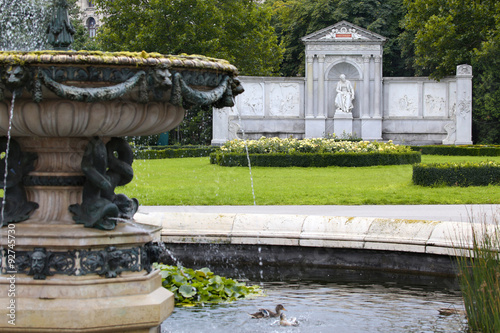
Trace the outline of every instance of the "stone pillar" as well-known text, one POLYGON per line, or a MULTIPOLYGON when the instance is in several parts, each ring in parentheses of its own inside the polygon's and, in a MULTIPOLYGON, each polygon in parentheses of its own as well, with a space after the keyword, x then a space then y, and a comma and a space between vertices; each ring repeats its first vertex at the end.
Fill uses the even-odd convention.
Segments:
MULTIPOLYGON (((362 113, 361 120, 361 138, 365 140, 374 141, 374 140, 378 141, 382 140, 382 102, 381 98, 382 94, 382 67, 381 56, 374 56, 374 90, 369 89, 369 78, 364 77, 364 85, 368 85, 368 87, 363 88, 366 100, 363 104, 363 108, 366 104, 367 109, 365 113, 362 113), (370 90, 373 95, 373 103, 370 110, 370 90)), ((366 56, 364 58, 364 70, 366 75, 369 75, 369 71, 370 57, 366 56)))
POLYGON ((306 60, 306 102, 307 100, 306 109, 306 118, 314 118, 314 109, 313 111, 314 105, 313 97, 314 93, 314 83, 313 68, 313 64, 314 56, 310 55, 307 55, 306 60))
POLYGON ((360 114, 360 118, 370 118, 370 112, 369 108, 370 102, 370 62, 371 56, 364 55, 363 58, 364 67, 363 68, 363 103, 361 107, 360 114))
POLYGON ((326 118, 325 113, 325 81, 324 77, 325 77, 324 69, 325 55, 318 55, 319 70, 318 71, 319 75, 318 80, 318 99, 317 103, 318 107, 317 118, 326 118))
POLYGON ((472 144, 472 66, 463 64, 458 66, 457 67, 457 72, 456 76, 457 80, 457 90, 456 88, 457 104, 455 117, 456 135, 456 139, 455 144, 472 144))
POLYGON ((216 108, 213 108, 213 137, 210 145, 220 146, 224 144, 225 142, 229 140, 228 136, 229 130, 229 121, 228 117, 230 108, 224 108, 220 109, 216 108))
POLYGON ((308 138, 324 137, 326 120, 324 113, 324 59, 324 55, 320 56, 321 60, 319 60, 319 76, 318 85, 319 95, 314 95, 314 76, 313 72, 314 68, 314 57, 309 55, 305 57, 307 62, 306 73, 306 80, 307 92, 305 124, 305 137, 308 138), (317 108, 316 117, 314 113, 314 105, 317 108), (315 103, 314 102, 314 98, 318 98, 315 103))
POLYGON ((374 84, 374 112, 373 117, 376 118, 380 118, 381 116, 381 97, 382 77, 381 79, 382 66, 381 57, 376 55, 374 61, 375 59, 374 84))

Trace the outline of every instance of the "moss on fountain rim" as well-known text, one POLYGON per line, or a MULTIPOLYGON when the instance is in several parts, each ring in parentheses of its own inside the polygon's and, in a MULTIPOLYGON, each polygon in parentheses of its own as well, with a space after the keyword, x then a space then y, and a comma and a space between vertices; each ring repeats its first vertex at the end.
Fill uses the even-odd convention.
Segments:
POLYGON ((113 52, 91 51, 66 51, 44 50, 27 52, 21 51, 0 51, 0 64, 16 65, 35 64, 53 65, 58 64, 91 65, 135 66, 139 67, 146 66, 165 66, 168 68, 178 68, 215 70, 228 72, 237 75, 237 68, 226 60, 197 55, 165 55, 157 53, 137 52, 113 52))

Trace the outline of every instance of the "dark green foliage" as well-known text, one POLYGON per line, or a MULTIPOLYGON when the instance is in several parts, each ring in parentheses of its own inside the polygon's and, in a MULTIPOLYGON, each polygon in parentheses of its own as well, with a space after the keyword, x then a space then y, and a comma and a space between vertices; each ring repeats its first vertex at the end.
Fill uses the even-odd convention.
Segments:
POLYGON ((134 151, 134 159, 157 159, 176 158, 197 157, 201 157, 208 156, 218 148, 214 146, 154 146, 152 147, 147 147, 136 149, 134 151))
POLYGON ((413 71, 403 68, 404 62, 401 58, 400 46, 397 42, 397 37, 402 31, 400 23, 404 16, 406 11, 402 0, 360 0, 356 1, 346 0, 267 0, 264 5, 270 7, 273 13, 273 24, 282 44, 286 48, 281 68, 282 75, 289 76, 304 75, 304 52, 305 48, 301 38, 309 34, 344 20, 389 38, 384 47, 384 76, 400 76, 411 75, 413 71))
POLYGON ((419 75, 428 75, 438 80, 449 75, 455 75, 457 65, 464 64, 473 65, 473 142, 478 143, 500 143, 500 78, 500 7, 497 0, 470 1, 458 0, 403 0, 408 11, 402 24, 404 32, 398 37, 408 65, 413 67, 419 75))
POLYGON ((500 146, 491 145, 487 146, 469 145, 454 146, 452 145, 429 145, 427 146, 410 146, 412 150, 416 151, 420 151, 424 155, 438 155, 461 156, 500 156, 500 146))
POLYGON ((164 54, 196 54, 225 59, 237 66, 241 73, 247 75, 270 75, 277 71, 282 57, 282 49, 278 42, 273 28, 270 24, 270 12, 257 1, 248 0, 117 0, 96 0, 96 4, 104 15, 104 23, 97 37, 105 51, 137 51, 156 52, 164 54))
POLYGON ((500 184, 500 165, 493 162, 484 162, 482 163, 466 163, 458 164, 454 163, 434 164, 425 165, 425 164, 414 165, 412 180, 415 185, 430 186, 486 186, 490 184, 496 185, 500 184))
POLYGON ((134 146, 156 146, 157 143, 159 139, 159 135, 149 135, 147 136, 131 136, 125 137, 126 140, 134 146))
POLYGON ((212 107, 208 106, 202 107, 194 107, 186 111, 184 120, 173 130, 169 131, 169 144, 186 145, 210 145, 212 138, 212 126, 213 112, 212 107))
MULTIPOLYGON (((262 154, 249 154, 251 166, 278 167, 326 167, 331 166, 356 167, 382 165, 391 165, 419 163, 422 155, 418 152, 407 152, 405 153, 335 153, 323 154, 319 153, 285 154, 278 153, 262 154)), ((224 153, 218 151, 210 155, 210 163, 222 166, 248 166, 247 154, 229 153, 224 153)))

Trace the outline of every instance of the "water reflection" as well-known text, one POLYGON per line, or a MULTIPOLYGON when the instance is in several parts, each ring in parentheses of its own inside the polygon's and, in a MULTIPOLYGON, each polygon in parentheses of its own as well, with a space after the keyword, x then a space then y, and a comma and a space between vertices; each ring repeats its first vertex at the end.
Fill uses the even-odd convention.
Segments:
POLYGON ((463 303, 459 292, 455 290, 446 291, 423 287, 403 287, 393 284, 331 283, 293 282, 264 282, 263 286, 267 296, 214 306, 185 308, 176 308, 172 316, 162 324, 162 333, 201 332, 319 332, 351 333, 363 332, 465 332, 465 316, 457 314, 446 316, 440 315, 438 310, 442 308, 452 308, 463 310, 463 303), (285 305, 287 317, 296 317, 301 322, 299 327, 281 327, 276 319, 251 319, 248 313, 255 312, 259 307, 273 308, 279 303, 285 305))

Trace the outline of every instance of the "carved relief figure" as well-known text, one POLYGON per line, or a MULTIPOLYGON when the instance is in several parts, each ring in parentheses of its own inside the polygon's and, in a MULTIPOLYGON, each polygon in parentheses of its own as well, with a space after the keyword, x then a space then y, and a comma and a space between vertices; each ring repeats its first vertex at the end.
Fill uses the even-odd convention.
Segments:
POLYGON ((27 220, 34 210, 40 206, 35 202, 28 201, 27 196, 23 182, 23 178, 34 169, 34 163, 37 158, 36 153, 23 152, 19 144, 13 139, 10 140, 10 148, 8 145, 9 140, 4 137, 0 137, 0 152, 2 152, 2 156, 0 156, 0 181, 5 185, 5 202, 0 202, 0 209, 2 213, 0 217, 0 226, 27 220), (8 173, 6 179, 3 172, 7 163, 8 169, 8 173), (9 155, 5 154, 9 147, 9 155))
POLYGON ((117 186, 121 186, 130 182, 133 177, 133 171, 131 167, 133 159, 133 154, 127 142, 123 139, 117 138, 112 138, 106 146, 99 137, 95 137, 89 143, 85 151, 81 166, 82 170, 86 177, 86 181, 84 185, 83 192, 82 204, 73 204, 68 209, 74 214, 73 218, 77 224, 85 224, 85 227, 91 227, 104 230, 110 230, 114 229, 118 218, 130 219, 138 209, 138 202, 135 198, 131 199, 122 194, 115 195, 114 191, 117 186))
POLYGON ((341 112, 350 113, 353 108, 353 101, 355 97, 354 90, 349 80, 347 80, 345 74, 340 74, 340 80, 337 84, 336 89, 337 94, 335 100, 336 112, 341 112))
POLYGON ((34 276, 34 279, 40 280, 44 280, 49 273, 48 270, 49 266, 48 265, 48 256, 46 252, 45 248, 35 248, 33 253, 31 256, 31 266, 29 274, 34 276))

